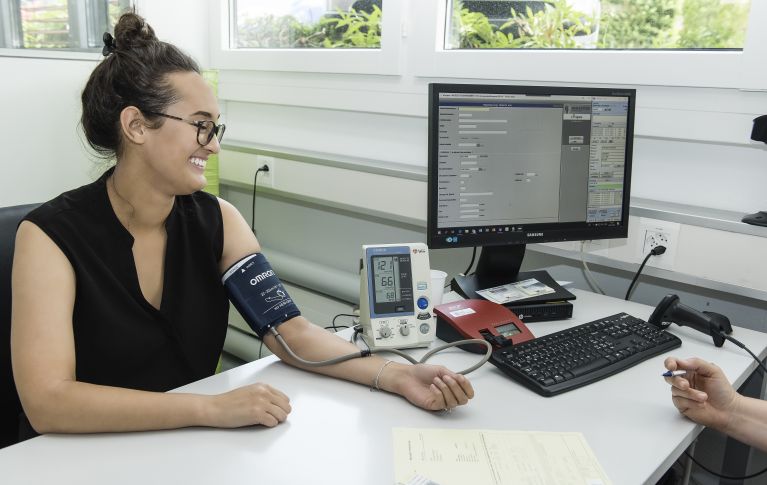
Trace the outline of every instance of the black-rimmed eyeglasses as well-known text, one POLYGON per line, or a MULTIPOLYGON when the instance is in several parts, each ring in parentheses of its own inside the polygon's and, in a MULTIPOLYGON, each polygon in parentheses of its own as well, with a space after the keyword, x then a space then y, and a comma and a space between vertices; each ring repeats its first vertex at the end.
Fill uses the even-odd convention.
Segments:
POLYGON ((184 122, 193 126, 197 127, 197 142, 202 146, 207 146, 212 140, 215 135, 220 143, 223 137, 226 127, 224 124, 216 124, 215 122, 208 120, 189 120, 163 113, 148 111, 142 111, 145 113, 151 115, 159 116, 184 122))

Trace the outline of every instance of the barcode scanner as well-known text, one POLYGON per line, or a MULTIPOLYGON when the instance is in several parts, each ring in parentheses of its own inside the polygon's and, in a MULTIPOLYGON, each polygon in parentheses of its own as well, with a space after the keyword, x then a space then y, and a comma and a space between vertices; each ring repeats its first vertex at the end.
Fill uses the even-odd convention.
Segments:
POLYGON ((649 323, 663 329, 667 328, 672 322, 680 326, 686 326, 711 336, 716 347, 722 347, 728 334, 732 334, 732 327, 728 318, 722 314, 706 311, 701 312, 681 303, 679 297, 674 294, 669 294, 659 303, 648 320, 649 323))

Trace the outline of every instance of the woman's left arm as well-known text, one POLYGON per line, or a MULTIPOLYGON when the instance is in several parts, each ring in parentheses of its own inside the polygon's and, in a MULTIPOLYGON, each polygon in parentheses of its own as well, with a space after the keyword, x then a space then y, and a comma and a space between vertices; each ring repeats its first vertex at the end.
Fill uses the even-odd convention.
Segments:
MULTIPOLYGON (((353 359, 327 366, 309 367, 298 362, 289 355, 273 335, 266 335, 264 342, 270 350, 282 360, 297 367, 326 375, 344 379, 401 395, 414 405, 430 410, 442 410, 465 404, 475 395, 473 389, 467 378, 443 367, 423 364, 414 365, 391 362, 377 356, 353 359)), ((295 354, 308 361, 320 361, 360 351, 356 346, 313 324, 299 315, 279 325, 278 330, 295 354)), ((236 208, 226 201, 219 199, 224 223, 224 245, 220 269, 222 273, 233 264, 249 254, 260 252, 260 245, 246 222, 236 208)))
MULTIPOLYGON (((270 350, 286 362, 297 367, 323 374, 352 381, 371 387, 401 395, 414 405, 430 410, 448 410, 467 403, 474 395, 473 389, 467 378, 450 371, 444 367, 421 364, 415 365, 390 362, 378 356, 351 359, 337 364, 317 367, 309 367, 291 358, 274 336, 268 335, 264 341, 270 350)), ((295 354, 308 361, 320 361, 348 354, 359 353, 358 347, 311 323, 303 317, 296 317, 278 326, 278 330, 295 354)))

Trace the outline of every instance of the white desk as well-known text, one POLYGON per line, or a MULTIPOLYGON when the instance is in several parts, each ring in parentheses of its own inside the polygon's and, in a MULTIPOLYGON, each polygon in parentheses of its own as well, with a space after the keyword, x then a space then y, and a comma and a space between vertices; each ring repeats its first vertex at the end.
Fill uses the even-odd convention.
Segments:
MULTIPOLYGON (((392 427, 440 427, 470 429, 504 429, 582 432, 614 485, 653 484, 703 429, 678 414, 671 404, 668 386, 661 377, 663 356, 658 356, 619 374, 562 395, 546 399, 516 384, 489 363, 470 375, 477 394, 473 402, 449 414, 433 413, 417 409, 396 395, 369 391, 366 387, 296 370, 270 357, 191 384, 179 390, 212 394, 257 381, 268 382, 290 395, 293 410, 286 423, 272 429, 259 427, 231 430, 192 428, 172 431, 93 435, 45 435, 0 451, 0 481, 5 484, 29 483, 92 484, 182 483, 189 484, 359 484, 392 485, 394 481, 392 439, 392 427)), ((672 354, 683 357, 698 356, 718 363, 738 387, 756 366, 751 357, 731 344, 716 349, 708 336, 676 326, 671 328, 685 343, 672 354)), ((653 308, 576 290, 574 313, 572 320, 529 324, 534 334, 538 336, 621 311, 646 319, 653 308)), ((736 327, 734 335, 763 359, 767 348, 767 334, 736 327)), ((456 350, 432 359, 457 370, 470 366, 477 356, 456 350)))

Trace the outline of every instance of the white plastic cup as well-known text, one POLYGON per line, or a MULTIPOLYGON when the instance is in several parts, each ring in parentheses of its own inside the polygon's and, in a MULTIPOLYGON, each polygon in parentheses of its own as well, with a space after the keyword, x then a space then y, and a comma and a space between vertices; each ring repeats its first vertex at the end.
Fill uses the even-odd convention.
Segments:
POLYGON ((447 273, 443 271, 433 269, 430 270, 431 282, 431 293, 432 305, 435 306, 440 305, 442 302, 444 288, 447 276, 447 273))

